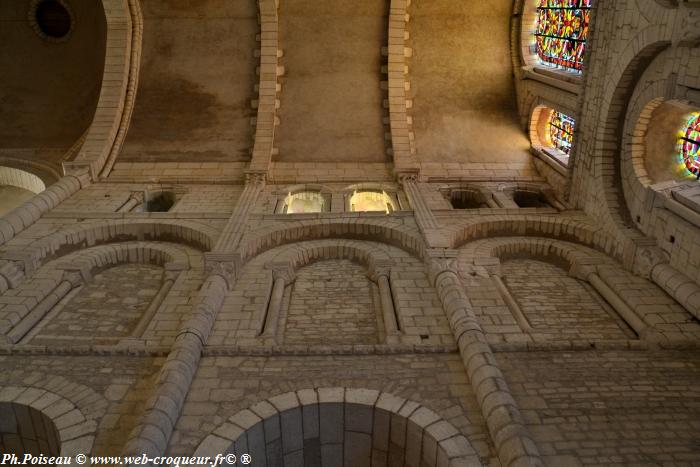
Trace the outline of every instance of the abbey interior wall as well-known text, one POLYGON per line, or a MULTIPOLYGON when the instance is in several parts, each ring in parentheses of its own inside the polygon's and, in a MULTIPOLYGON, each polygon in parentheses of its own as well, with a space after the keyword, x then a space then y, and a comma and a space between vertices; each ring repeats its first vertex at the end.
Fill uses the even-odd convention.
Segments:
MULTIPOLYGON (((263 187, 244 181, 246 162, 228 161, 168 161, 152 147, 149 162, 134 156, 143 128, 126 146, 128 158, 116 162, 110 176, 77 190, 25 227, 1 225, 19 232, 0 246, 0 328, 6 341, 0 348, 0 404, 34 407, 54 422, 63 447, 98 454, 121 454, 133 439, 165 445, 162 453, 181 455, 224 445, 266 415, 306 404, 298 394, 292 402, 274 397, 311 388, 313 402, 356 403, 354 389, 368 390, 370 405, 385 393, 414 402, 396 406, 396 446, 409 449, 405 418, 420 420, 419 405, 437 415, 424 424, 437 441, 466 440, 451 448, 451 465, 517 465, 524 448, 512 448, 493 432, 493 417, 519 418, 499 409, 515 407, 544 464, 552 466, 613 465, 694 465, 700 462, 698 440, 700 413, 700 324, 692 307, 700 265, 696 252, 698 225, 661 205, 651 190, 634 185, 627 142, 639 137, 632 124, 651 98, 697 100, 697 65, 695 39, 684 41, 698 12, 692 1, 672 8, 647 0, 640 2, 599 2, 589 60, 582 82, 556 87, 551 79, 522 71, 517 44, 513 51, 517 115, 512 115, 526 131, 533 107, 546 104, 574 114, 580 122, 571 170, 562 174, 540 159, 513 156, 513 160, 428 161, 425 148, 432 135, 423 136, 416 190, 394 177, 392 163, 311 161, 297 155, 308 143, 283 138, 294 129, 294 90, 306 79, 291 72, 306 57, 289 52, 281 62, 289 69, 289 94, 281 99, 281 159, 272 161, 263 187), (450 307, 463 297, 438 287, 439 279, 454 273, 491 353, 471 354, 450 307), (294 186, 321 186, 331 197, 329 213, 276 215, 277 205, 294 186), (399 206, 395 213, 347 213, 346 197, 359 187, 380 188, 393 194, 399 206), (476 210, 453 210, 442 192, 466 184, 488 194, 494 205, 476 210), (132 198, 165 189, 175 193, 176 203, 167 213, 144 213, 121 210, 132 198), (518 208, 511 193, 522 186, 550 191, 561 207, 518 208), (649 244, 658 247, 663 260, 692 281, 695 289, 674 274, 661 281, 643 266, 649 244), (171 417, 172 429, 149 430, 143 416, 159 411, 171 417), (193 335, 203 345, 192 365, 177 345, 193 335), (650 68, 619 76, 639 53, 650 68), (279 319, 271 324, 272 297, 280 279, 279 319), (486 392, 476 383, 485 371, 497 382, 486 392), (177 399, 174 390, 185 394, 182 407, 158 406, 177 399), (222 250, 218 243, 235 234, 239 240, 222 250), (644 47, 660 43, 668 50, 652 54, 644 47), (515 402, 492 401, 499 389, 515 402), (222 272, 211 265, 230 265, 235 273, 222 272), (442 268, 434 256, 455 260, 442 268), (382 291, 382 274, 386 275, 390 295, 382 291), (389 317, 394 316, 398 328, 392 333, 389 317), (617 91, 630 102, 617 102, 617 91)), ((408 23, 416 56, 405 63, 418 66, 414 100, 429 92, 419 46, 431 22, 408 23)), ((432 99, 424 97, 414 108, 417 137, 429 126, 418 117, 432 99)), ((282 40, 295 34, 292 16, 282 29, 282 40)), ((138 115, 156 102, 147 97, 134 120, 148 126, 138 115)), ((385 112, 379 101, 368 113, 376 120, 385 112)), ((144 86, 156 71, 155 62, 146 64, 144 86)), ((418 15, 425 7, 419 2, 407 11, 418 15)), ((242 121, 232 131, 249 136, 242 121)), ((248 12, 242 12, 242 25, 254 22, 248 12)))

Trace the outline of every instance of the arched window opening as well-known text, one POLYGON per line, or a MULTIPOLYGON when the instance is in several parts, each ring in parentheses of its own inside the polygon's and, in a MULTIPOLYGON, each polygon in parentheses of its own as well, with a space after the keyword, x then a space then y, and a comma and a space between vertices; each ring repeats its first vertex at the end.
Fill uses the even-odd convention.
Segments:
POLYGON ((474 190, 461 189, 459 190, 454 190, 449 193, 449 201, 454 209, 474 209, 487 208, 489 207, 484 196, 481 192, 474 190))
MULTIPOLYGON (((255 460, 253 465, 264 467, 323 466, 353 467, 358 466, 430 467, 454 465, 475 465, 475 462, 463 462, 463 458, 451 458, 446 446, 460 446, 458 450, 452 447, 452 452, 472 452, 470 442, 444 421, 434 424, 451 436, 439 442, 433 435, 436 430, 430 431, 404 415, 375 406, 345 402, 322 402, 292 408, 277 413, 251 426, 241 433, 224 452, 241 456, 246 454, 255 460), (279 427, 274 430, 267 427, 279 427)), ((438 420, 437 416, 424 408, 420 408, 414 412, 438 420)), ((417 407, 417 403, 409 402, 403 407, 417 407)), ((390 400, 395 401, 396 397, 392 395, 390 400)), ((213 451, 206 455, 216 455, 213 451)))
POLYGON ((544 195, 541 191, 527 190, 519 189, 514 192, 513 197, 514 202, 521 208, 551 208, 551 206, 544 195))
POLYGON ((393 201, 389 195, 384 191, 365 190, 357 191, 356 189, 350 199, 350 210, 353 212, 385 212, 388 214, 395 210, 395 206, 393 201))
POLYGON ((547 132, 546 134, 549 145, 558 150, 568 157, 570 155, 573 144, 573 136, 575 123, 574 119, 560 112, 552 111, 549 118, 547 132))
POLYGON ((42 455, 47 456, 58 456, 60 452, 60 438, 56 427, 51 419, 35 408, 16 403, 2 402, 0 406, 0 453, 14 454, 18 455, 29 454, 36 456, 42 455))
POLYGON ((537 56, 542 63, 556 68, 579 73, 583 70, 584 57, 589 30, 591 8, 593 0, 538 0, 537 21, 534 35, 535 39, 537 56))
POLYGON ((174 205, 176 201, 175 193, 168 191, 151 192, 146 192, 145 201, 140 208, 135 210, 137 212, 168 212, 174 205))
POLYGON ((327 201, 325 196, 321 192, 305 191, 294 193, 290 192, 284 201, 283 213, 290 214, 313 213, 318 213, 326 211, 327 201))
POLYGON ((565 167, 569 166, 569 161, 574 142, 574 133, 575 121, 572 117, 548 107, 544 106, 538 106, 533 110, 531 118, 530 134, 531 144, 537 155, 544 155, 548 156, 545 160, 552 160, 565 167))
POLYGON ((695 112, 687 119, 687 123, 681 134, 679 140, 679 153, 682 165, 684 166, 686 171, 700 180, 700 112, 695 112))

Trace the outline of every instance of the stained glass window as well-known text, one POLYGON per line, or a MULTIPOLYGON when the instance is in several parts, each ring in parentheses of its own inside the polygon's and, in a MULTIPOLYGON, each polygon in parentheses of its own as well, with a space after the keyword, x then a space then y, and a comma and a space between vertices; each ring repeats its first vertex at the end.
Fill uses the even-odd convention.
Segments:
POLYGON ((700 179, 700 113, 694 113, 688 120, 687 125, 680 139, 681 154, 682 160, 685 166, 686 170, 700 179))
POLYGON ((570 155, 573 142, 573 137, 575 121, 574 119, 562 113, 556 111, 552 111, 548 124, 548 128, 547 139, 551 146, 558 149, 567 155, 570 155))
POLYGON ((538 0, 539 4, 537 11, 537 24, 535 32, 537 54, 542 62, 560 68, 580 72, 583 67, 584 54, 589 31, 590 15, 593 0, 538 0))

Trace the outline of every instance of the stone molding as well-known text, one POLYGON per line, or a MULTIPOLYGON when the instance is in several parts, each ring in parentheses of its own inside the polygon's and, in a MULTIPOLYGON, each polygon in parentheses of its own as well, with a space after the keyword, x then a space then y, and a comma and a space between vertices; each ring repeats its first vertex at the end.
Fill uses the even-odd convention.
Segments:
POLYGON ((258 99, 253 103, 257 110, 257 115, 254 120, 255 132, 250 168, 266 173, 270 170, 272 157, 274 152, 275 129, 278 124, 277 110, 280 104, 277 93, 281 91, 281 85, 278 81, 278 77, 284 75, 284 68, 277 63, 282 55, 279 44, 278 0, 258 0, 260 31, 260 48, 259 53, 260 61, 257 70, 259 81, 256 87, 258 92, 258 99))
POLYGON ((386 50, 387 60, 387 72, 389 123, 391 131, 391 154, 396 167, 404 168, 415 164, 415 148, 411 120, 409 113, 412 103, 407 96, 406 89, 411 85, 407 79, 408 69, 407 59, 412 55, 412 50, 406 46, 405 42, 409 36, 407 25, 410 19, 408 8, 411 2, 410 0, 391 0, 390 4, 388 28, 388 41, 386 50))
POLYGON ((102 0, 107 22, 107 42, 103 83, 93 122, 89 129, 84 143, 74 161, 64 164, 65 169, 77 165, 89 168, 91 179, 96 180, 110 158, 115 159, 127 130, 133 109, 137 86, 142 34, 142 22, 138 0, 102 0))

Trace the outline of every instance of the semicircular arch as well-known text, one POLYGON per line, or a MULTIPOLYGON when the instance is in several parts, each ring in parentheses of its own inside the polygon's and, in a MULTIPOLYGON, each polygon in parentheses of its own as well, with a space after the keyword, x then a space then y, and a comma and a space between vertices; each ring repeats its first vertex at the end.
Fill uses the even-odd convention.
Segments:
MULTIPOLYGON (((369 431, 369 440, 376 430, 381 430, 381 426, 372 424, 372 417, 383 416, 398 417, 412 427, 404 432, 419 430, 423 441, 420 446, 410 446, 406 439, 398 448, 411 449, 414 456, 421 459, 421 464, 430 467, 441 465, 452 467, 467 465, 483 465, 469 439, 438 414, 417 402, 388 393, 370 389, 336 387, 303 389, 278 395, 259 402, 231 417, 205 438, 196 449, 195 455, 214 457, 218 454, 234 452, 250 444, 248 439, 262 433, 262 439, 255 439, 265 445, 264 430, 255 430, 259 425, 276 417, 292 418, 297 417, 300 425, 311 422, 304 419, 306 413, 318 420, 318 412, 328 407, 336 408, 338 404, 342 404, 341 417, 335 417, 334 423, 341 432, 348 431, 348 417, 352 417, 354 426, 363 422, 362 417, 368 417, 365 421, 369 431)), ((295 434, 282 433, 282 439, 288 439, 290 447, 296 440, 291 439, 295 434)), ((375 434, 388 436, 388 432, 375 434)))

